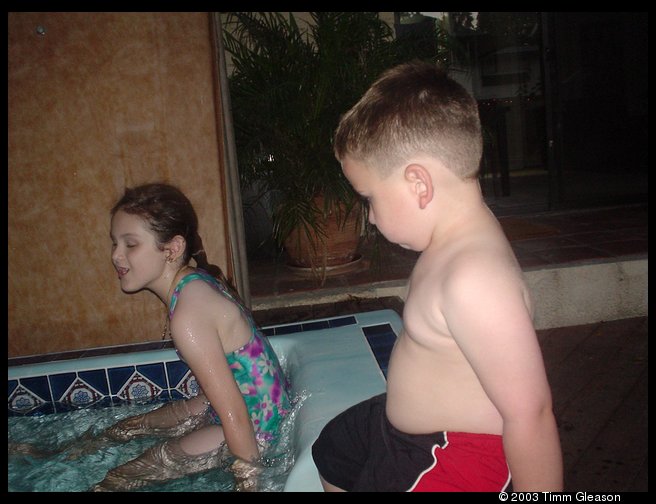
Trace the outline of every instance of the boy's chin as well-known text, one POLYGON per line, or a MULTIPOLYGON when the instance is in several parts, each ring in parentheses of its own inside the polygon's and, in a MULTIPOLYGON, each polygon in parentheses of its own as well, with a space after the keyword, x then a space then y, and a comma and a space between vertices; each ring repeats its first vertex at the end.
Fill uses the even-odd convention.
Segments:
POLYGON ((421 250, 417 250, 416 248, 409 245, 405 243, 398 243, 396 244, 405 250, 408 250, 416 252, 421 252, 421 250))

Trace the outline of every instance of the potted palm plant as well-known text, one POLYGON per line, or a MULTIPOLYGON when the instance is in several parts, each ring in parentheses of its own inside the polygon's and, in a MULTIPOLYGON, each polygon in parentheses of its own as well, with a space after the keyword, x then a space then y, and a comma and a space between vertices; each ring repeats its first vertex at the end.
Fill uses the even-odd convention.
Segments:
POLYGON ((268 197, 272 202, 272 236, 276 244, 287 252, 290 264, 318 271, 325 279, 326 269, 357 259, 357 247, 366 210, 344 176, 332 150, 332 137, 341 115, 353 105, 383 70, 415 55, 404 53, 402 44, 393 38, 393 30, 374 12, 311 12, 309 22, 301 25, 291 13, 227 13, 224 23, 224 45, 231 58, 232 68, 229 80, 236 145, 242 188, 257 188, 259 197, 268 197))

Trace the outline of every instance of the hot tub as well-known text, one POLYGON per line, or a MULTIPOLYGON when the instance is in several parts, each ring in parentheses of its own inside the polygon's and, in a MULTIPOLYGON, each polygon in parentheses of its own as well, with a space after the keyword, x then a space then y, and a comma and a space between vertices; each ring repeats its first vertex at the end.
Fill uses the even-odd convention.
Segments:
MULTIPOLYGON (((311 456, 311 446, 327 422, 348 407, 385 390, 385 378, 389 354, 402 325, 399 315, 394 310, 382 310, 262 328, 270 340, 292 385, 292 391, 305 397, 296 417, 293 430, 294 462, 284 485, 284 491, 322 491, 321 484, 311 456)), ((177 399, 193 396, 197 391, 197 385, 187 366, 180 360, 173 348, 142 350, 143 346, 92 349, 75 358, 60 354, 45 361, 41 358, 10 359, 8 373, 8 415, 15 416, 56 413, 81 408, 108 406, 127 401, 146 401, 150 399, 177 399)))

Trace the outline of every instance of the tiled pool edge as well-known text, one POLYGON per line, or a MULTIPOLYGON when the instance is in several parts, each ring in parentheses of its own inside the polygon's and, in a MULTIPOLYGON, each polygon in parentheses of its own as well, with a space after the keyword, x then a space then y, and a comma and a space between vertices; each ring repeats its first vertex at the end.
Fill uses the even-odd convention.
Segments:
MULTIPOLYGON (((180 399, 194 395, 197 391, 197 384, 189 369, 178 357, 173 348, 97 355, 100 349, 92 349, 93 356, 33 363, 22 365, 8 365, 8 415, 23 415, 46 414, 93 406, 107 406, 128 401, 143 401, 180 399)), ((396 336, 401 331, 401 320, 393 310, 379 310, 303 322, 264 327, 263 332, 270 337, 273 345, 278 336, 358 325, 369 343, 371 352, 376 360, 384 377, 391 348, 396 336)))

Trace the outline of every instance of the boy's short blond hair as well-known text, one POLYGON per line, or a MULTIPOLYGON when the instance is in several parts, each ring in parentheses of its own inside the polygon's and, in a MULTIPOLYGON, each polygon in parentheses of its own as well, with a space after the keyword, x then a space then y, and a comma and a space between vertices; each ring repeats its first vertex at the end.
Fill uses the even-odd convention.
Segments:
POLYGON ((477 102, 461 85, 449 77, 444 70, 432 63, 414 61, 399 65, 384 72, 355 105, 342 116, 334 137, 334 151, 338 161, 347 156, 374 169, 384 178, 414 155, 430 155, 441 161, 445 167, 462 179, 477 178, 482 152, 482 138, 477 102))

